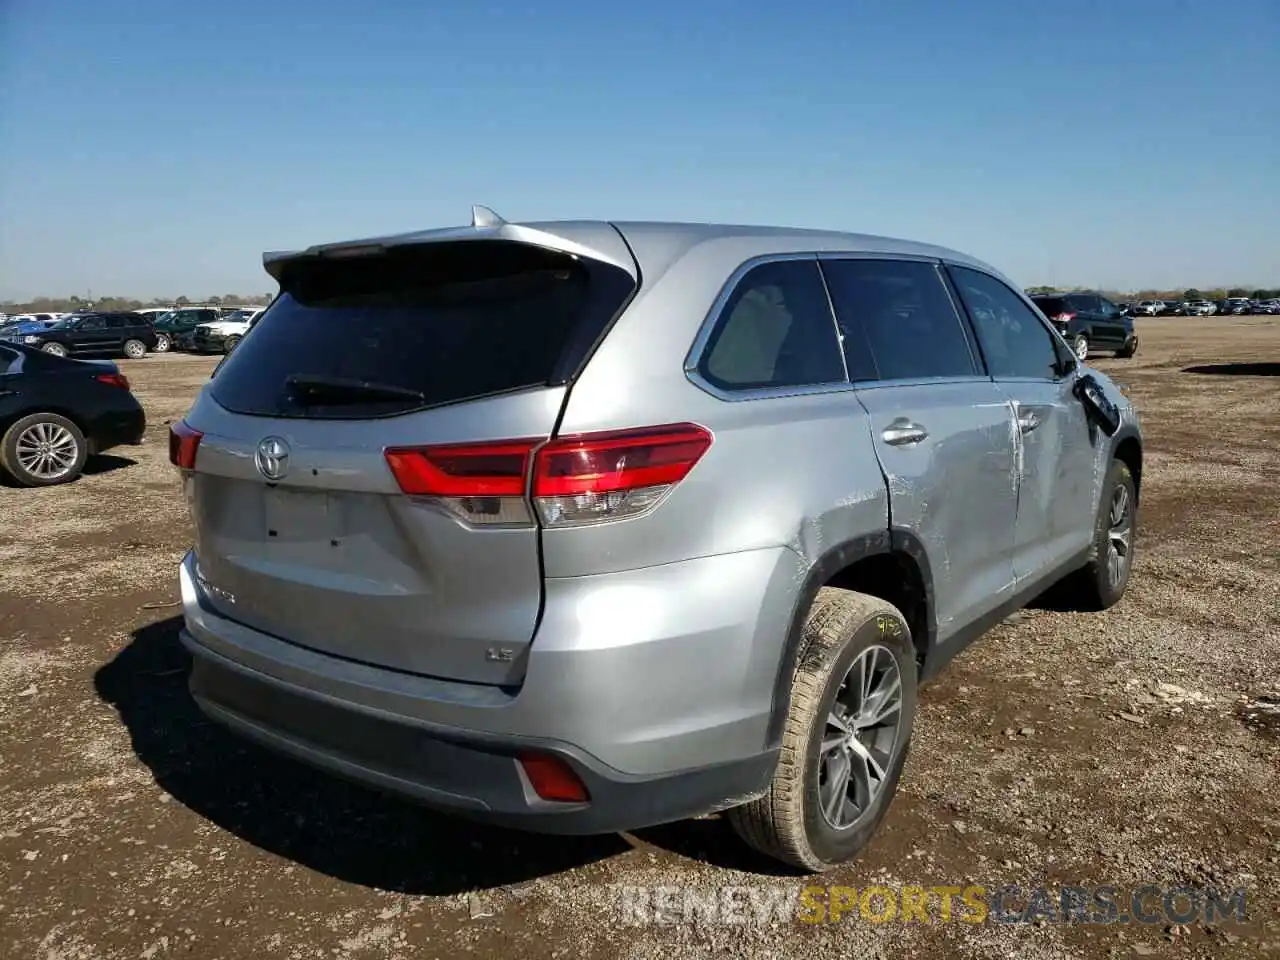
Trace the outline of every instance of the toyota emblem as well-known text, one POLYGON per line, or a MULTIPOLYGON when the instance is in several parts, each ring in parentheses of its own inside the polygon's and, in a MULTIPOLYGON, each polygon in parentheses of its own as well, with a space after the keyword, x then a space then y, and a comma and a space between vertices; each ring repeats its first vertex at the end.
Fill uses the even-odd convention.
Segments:
POLYGON ((290 448, 286 441, 279 437, 272 436, 263 439, 258 445, 255 457, 255 463, 259 471, 268 481, 279 481, 287 473, 290 448))

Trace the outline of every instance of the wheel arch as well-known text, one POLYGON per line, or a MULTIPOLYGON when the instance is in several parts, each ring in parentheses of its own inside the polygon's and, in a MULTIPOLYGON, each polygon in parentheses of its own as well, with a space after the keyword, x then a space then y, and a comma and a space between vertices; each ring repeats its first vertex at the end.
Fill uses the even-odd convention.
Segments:
POLYGON ((1143 466, 1143 450, 1140 437, 1134 428, 1130 427, 1121 429, 1116 438, 1113 448, 1113 457, 1126 464, 1133 478, 1135 498, 1140 504, 1141 500, 1141 485, 1143 466))
POLYGON ((790 704, 792 682, 802 649, 803 629, 818 590, 825 586, 854 590, 884 599, 899 609, 911 629, 921 674, 925 674, 935 644, 934 587, 927 553, 922 542, 907 530, 886 529, 852 539, 830 549, 811 565, 797 594, 774 682, 773 701, 766 739, 767 748, 774 748, 780 744, 790 704))

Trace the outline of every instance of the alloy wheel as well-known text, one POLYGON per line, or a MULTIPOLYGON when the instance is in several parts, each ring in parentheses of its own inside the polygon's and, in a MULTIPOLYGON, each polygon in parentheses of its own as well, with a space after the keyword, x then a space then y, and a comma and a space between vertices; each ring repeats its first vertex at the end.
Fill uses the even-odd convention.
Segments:
POLYGON ((1127 486, 1119 483, 1112 495, 1108 519, 1108 539, 1107 572, 1109 583, 1114 590, 1122 583, 1131 560, 1133 527, 1132 519, 1131 497, 1127 486))
POLYGON ((76 439, 66 428, 56 423, 46 421, 33 424, 20 434, 16 443, 16 458, 20 466, 31 475, 43 481, 56 480, 70 473, 76 462, 79 453, 76 439))
POLYGON ((824 820, 835 830, 847 830, 861 821, 871 809, 884 786, 901 740, 902 677, 897 661, 889 649, 881 645, 873 645, 859 654, 844 677, 827 718, 819 755, 819 804, 824 820))

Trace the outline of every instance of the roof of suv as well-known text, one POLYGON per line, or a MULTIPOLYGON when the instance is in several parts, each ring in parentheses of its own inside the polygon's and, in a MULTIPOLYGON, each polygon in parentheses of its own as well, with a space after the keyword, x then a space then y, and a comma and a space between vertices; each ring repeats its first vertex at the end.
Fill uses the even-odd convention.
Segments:
MULTIPOLYGON (((267 271, 277 278, 285 262, 304 257, 340 255, 366 247, 381 248, 434 242, 488 239, 538 243, 594 256, 612 253, 618 238, 613 228, 621 232, 647 270, 656 265, 668 266, 696 247, 713 241, 730 241, 745 258, 762 255, 832 251, 935 258, 968 264, 998 275, 993 267, 962 252, 935 245, 877 235, 772 226, 684 222, 576 220, 509 223, 484 208, 475 208, 472 225, 418 231, 315 245, 302 250, 269 252, 262 258, 267 271)), ((632 263, 618 263, 631 270, 632 263)))

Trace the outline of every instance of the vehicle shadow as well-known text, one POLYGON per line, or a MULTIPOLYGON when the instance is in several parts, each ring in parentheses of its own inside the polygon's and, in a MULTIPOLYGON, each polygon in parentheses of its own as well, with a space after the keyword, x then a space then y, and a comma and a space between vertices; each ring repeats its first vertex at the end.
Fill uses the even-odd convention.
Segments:
POLYGON ((1204 375, 1243 376, 1280 376, 1280 362, 1235 362, 1226 363, 1193 365, 1183 368, 1181 372, 1186 373, 1204 375))
POLYGON ((136 460, 111 454, 96 454, 88 457, 81 474, 88 476, 103 474, 138 465, 136 460))
POLYGON ((160 787, 201 816, 254 845, 337 879, 378 889, 430 895, 447 895, 523 882, 608 858, 632 848, 622 836, 552 837, 495 828, 439 814, 328 775, 255 746, 206 719, 188 693, 186 682, 190 658, 178 639, 181 617, 173 617, 136 629, 129 644, 95 674, 95 687, 100 698, 114 706, 129 731, 136 756, 151 770, 160 787))

